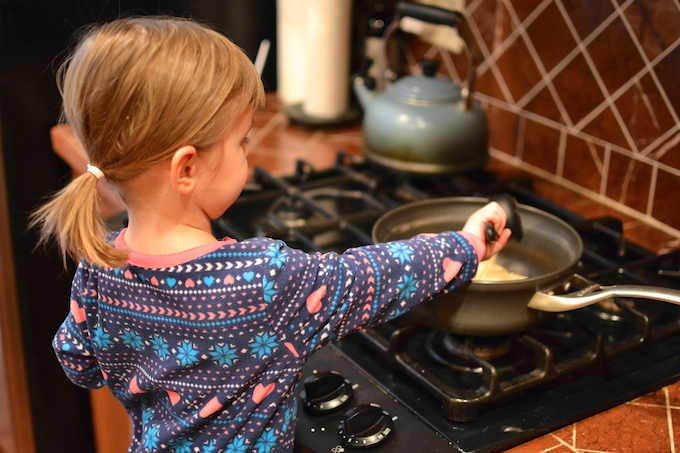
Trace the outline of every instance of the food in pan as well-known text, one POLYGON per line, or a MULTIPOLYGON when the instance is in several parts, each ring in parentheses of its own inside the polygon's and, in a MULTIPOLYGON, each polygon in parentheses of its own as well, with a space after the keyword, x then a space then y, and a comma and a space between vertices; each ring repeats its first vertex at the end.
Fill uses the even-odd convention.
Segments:
POLYGON ((509 270, 496 262, 497 254, 488 260, 482 261, 479 266, 477 273, 473 280, 496 281, 523 280, 527 278, 527 276, 509 270))

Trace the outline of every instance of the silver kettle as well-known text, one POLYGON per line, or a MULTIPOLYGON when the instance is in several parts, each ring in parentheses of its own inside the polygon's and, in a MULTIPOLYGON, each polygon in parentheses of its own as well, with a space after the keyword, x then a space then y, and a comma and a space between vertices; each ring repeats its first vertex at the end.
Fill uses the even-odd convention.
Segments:
MULTIPOLYGON (((451 80, 436 76, 437 62, 429 60, 421 61, 422 74, 404 76, 380 92, 371 89, 363 77, 355 78, 353 86, 356 96, 364 110, 363 127, 364 137, 363 152, 366 158, 384 166, 407 172, 427 174, 441 174, 467 171, 483 166, 488 159, 488 126, 484 110, 471 96, 475 70, 471 50, 465 38, 461 35, 466 45, 469 67, 466 83, 461 87, 451 80)), ((384 33, 385 46, 398 27, 402 17, 410 17, 426 22, 458 28, 464 17, 460 12, 414 3, 399 2, 396 7, 395 19, 384 33)))

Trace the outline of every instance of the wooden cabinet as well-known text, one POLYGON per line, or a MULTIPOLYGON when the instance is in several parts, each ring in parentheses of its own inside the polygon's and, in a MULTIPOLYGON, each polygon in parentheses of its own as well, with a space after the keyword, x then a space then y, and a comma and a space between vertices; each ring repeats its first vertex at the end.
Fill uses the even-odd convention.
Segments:
POLYGON ((127 451, 132 435, 132 428, 130 418, 122 406, 113 396, 107 388, 90 391, 95 440, 97 453, 121 453, 127 451))

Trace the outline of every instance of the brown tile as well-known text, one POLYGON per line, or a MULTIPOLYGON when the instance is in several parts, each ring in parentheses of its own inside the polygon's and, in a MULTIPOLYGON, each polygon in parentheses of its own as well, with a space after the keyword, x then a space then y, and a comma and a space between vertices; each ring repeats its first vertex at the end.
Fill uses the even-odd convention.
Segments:
POLYGON ((569 0, 560 0, 576 29, 579 36, 582 40, 586 38, 603 22, 610 16, 615 13, 614 7, 608 2, 593 1, 569 0))
POLYGON ((557 169, 558 151, 560 136, 560 132, 552 128, 528 119, 527 118, 524 135, 524 146, 522 154, 522 160, 528 163, 555 175, 557 169))
POLYGON ((573 123, 577 123, 605 100, 604 96, 598 86, 590 68, 581 54, 580 54, 571 62, 558 74, 553 78, 553 83, 573 123))
POLYGON ((610 156, 610 162, 606 192, 607 196, 641 213, 645 213, 647 209, 649 192, 651 180, 651 167, 644 163, 613 151, 610 156))
POLYGON ((638 220, 624 223, 624 233, 627 240, 645 248, 656 254, 660 254, 667 253, 680 247, 680 239, 679 239, 638 220))
POLYGON ((669 139, 666 144, 661 144, 653 154, 657 160, 676 169, 680 169, 680 141, 678 141, 678 135, 677 133, 669 139), (676 139, 675 143, 671 142, 676 139))
POLYGON ((539 16, 539 17, 528 26, 526 30, 545 68, 548 72, 552 69, 560 62, 576 47, 576 43, 560 12, 555 3, 551 3, 539 16))
POLYGON ((615 101, 616 106, 628 130, 632 136, 639 150, 645 149, 651 143, 675 126, 675 124, 667 105, 651 75, 647 74, 615 101))
POLYGON ((553 182, 540 178, 536 178, 534 181, 534 191, 538 194, 568 209, 573 210, 578 214, 582 215, 582 211, 575 209, 578 203, 582 203, 588 199, 564 187, 557 185, 553 182))
POLYGON ((516 154, 518 135, 519 119, 517 114, 494 106, 489 106, 486 112, 489 131, 489 147, 497 149, 513 156, 516 154))
POLYGON ((577 423, 575 445, 577 449, 596 451, 624 453, 657 453, 669 451, 669 440, 668 421, 665 407, 651 407, 628 404, 624 404, 590 418, 577 423))
POLYGON ((632 147, 627 140, 625 135, 611 108, 607 107, 595 118, 583 127, 582 131, 592 136, 613 144, 625 149, 629 149, 632 147))
POLYGON ((679 177, 659 168, 656 184, 656 188, 652 213, 653 217, 674 228, 680 231, 680 210, 678 210, 678 202, 677 198, 680 185, 680 177, 679 177))
POLYGON ((675 2, 659 2, 655 0, 638 0, 628 5, 624 11, 625 16, 644 51, 650 61, 654 59, 678 39, 678 27, 680 23, 680 9, 675 2), (675 26, 668 25, 675 24, 675 26))
POLYGON ((599 193, 602 178, 604 155, 604 149, 593 143, 574 136, 567 136, 567 140, 563 170, 563 177, 595 193, 599 193))
POLYGON ((530 15, 535 11, 537 4, 536 2, 521 1, 514 0, 509 3, 512 3, 512 8, 522 24, 528 17, 530 15))
POLYGON ((497 65, 503 75, 505 82, 509 88, 513 98, 519 100, 542 79, 542 77, 528 50, 523 37, 519 37, 496 60, 497 65))
POLYGON ((547 87, 544 87, 532 100, 525 105, 524 109, 543 117, 562 124, 566 124, 566 120, 558 108, 550 91, 547 87))
POLYGON ((645 67, 644 63, 621 18, 616 18, 588 45, 587 49, 609 93, 613 93, 645 67))
POLYGON ((660 82, 676 113, 680 112, 680 83, 678 83, 678 75, 680 72, 680 46, 678 46, 661 60, 654 68, 655 73, 660 82))
POLYGON ((476 80, 473 88, 475 92, 482 93, 494 98, 505 101, 506 97, 501 89, 495 74, 489 67, 487 70, 479 74, 476 80))
POLYGON ((496 45, 502 42, 511 34, 515 27, 504 3, 497 0, 482 0, 477 7, 469 12, 470 16, 470 20, 474 21, 479 30, 479 34, 482 38, 482 42, 476 42, 477 49, 482 46, 492 52, 495 50, 496 45))

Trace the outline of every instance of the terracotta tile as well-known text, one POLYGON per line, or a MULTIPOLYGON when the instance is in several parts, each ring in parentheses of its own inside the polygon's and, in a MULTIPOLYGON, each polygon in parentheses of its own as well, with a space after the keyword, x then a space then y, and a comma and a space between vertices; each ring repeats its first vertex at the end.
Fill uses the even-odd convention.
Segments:
POLYGON ((557 430, 551 434, 553 436, 559 439, 564 444, 571 446, 575 445, 574 444, 575 424, 572 424, 557 430))
POLYGON ((616 106, 636 144, 639 149, 643 149, 676 125, 666 103, 652 77, 648 73, 615 101, 616 106))
MULTIPOLYGON (((672 407, 680 409, 680 382, 676 382, 676 383, 669 385, 667 388, 669 396, 669 403, 672 407)), ((680 433, 680 431, 677 432, 680 433)))
POLYGON ((613 93, 644 68, 645 64, 621 19, 617 18, 612 22, 589 44, 587 49, 609 93, 613 93))
POLYGON ((670 2, 659 2, 655 0, 639 0, 628 5, 624 11, 625 16, 644 51, 650 61, 656 58, 661 52, 669 47, 678 39, 677 27, 668 26, 668 24, 680 24, 680 10, 677 4, 670 2))
POLYGON ((616 152, 612 151, 610 158, 610 164, 607 183, 606 194, 607 196, 624 204, 642 213, 646 212, 648 204, 648 199, 651 180, 651 167, 642 162, 616 152))
POLYGON ((527 118, 524 136, 524 146, 522 154, 522 160, 528 163, 555 175, 557 168, 558 149, 560 137, 560 132, 554 129, 528 119, 527 118))
POLYGON ((672 409, 671 412, 671 417, 672 427, 674 435, 673 440, 673 447, 675 452, 680 451, 680 410, 672 409))
POLYGON ((557 439, 551 435, 547 435, 533 440, 526 443, 510 449, 505 452, 508 453, 537 453, 558 452, 569 452, 576 451, 566 447, 557 439))
POLYGON ((581 39, 588 37, 597 27, 600 24, 616 11, 610 2, 585 2, 578 0, 560 0, 578 33, 581 39))
POLYGON ((658 173, 656 184, 656 188, 652 215, 664 223, 676 229, 680 229, 680 212, 678 209, 677 200, 678 188, 680 188, 680 177, 660 169, 658 173))
POLYGON ((577 123, 605 100, 604 96, 598 86, 590 68, 587 64, 583 55, 579 55, 571 62, 558 74, 553 78, 553 83, 573 123, 577 123))
POLYGON ((276 125, 274 130, 260 140, 259 145, 264 148, 268 148, 296 150, 303 149, 309 141, 311 136, 310 131, 287 120, 285 120, 276 125))
POLYGON ((630 404, 647 405, 654 405, 666 408, 666 390, 663 388, 656 391, 640 397, 633 400, 630 404))
POLYGON ((575 445, 577 449, 606 452, 629 453, 659 453, 669 451, 669 444, 670 440, 666 407, 650 407, 625 404, 612 409, 577 423, 575 445))
POLYGON ((563 173, 563 177, 595 193, 599 193, 602 178, 604 155, 604 149, 593 143, 574 136, 568 136, 567 139, 563 173))
POLYGON ((552 69, 560 62, 575 48, 577 44, 567 26, 564 19, 556 5, 552 2, 540 15, 540 16, 527 27, 527 32, 545 68, 548 72, 552 69))

